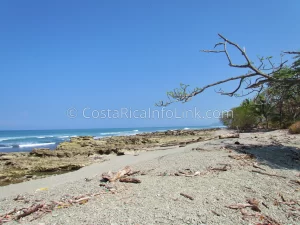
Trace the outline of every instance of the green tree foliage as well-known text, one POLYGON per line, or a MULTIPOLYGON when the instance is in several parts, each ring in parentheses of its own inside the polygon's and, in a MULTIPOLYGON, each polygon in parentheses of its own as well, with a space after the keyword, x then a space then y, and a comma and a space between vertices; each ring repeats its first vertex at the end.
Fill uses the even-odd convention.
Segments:
POLYGON ((232 109, 233 115, 223 115, 221 120, 223 124, 231 128, 247 129, 255 127, 276 128, 286 128, 300 119, 300 51, 296 51, 282 52, 280 63, 275 63, 272 56, 264 57, 259 57, 256 63, 251 60, 247 54, 246 49, 239 46, 237 43, 233 42, 220 34, 218 35, 222 41, 215 44, 214 49, 201 51, 208 53, 219 53, 224 55, 228 61, 228 65, 241 71, 240 75, 226 78, 226 79, 217 81, 213 83, 191 89, 190 85, 182 84, 177 88, 172 91, 167 92, 168 101, 161 101, 156 104, 158 106, 166 106, 175 102, 180 102, 185 103, 206 90, 210 88, 234 81, 238 81, 235 87, 230 91, 224 91, 220 89, 219 93, 223 95, 231 96, 243 96, 256 93, 254 98, 243 101, 241 105, 232 109), (231 55, 228 46, 240 52, 243 62, 237 64, 231 55), (284 57, 290 57, 285 61, 284 57))
POLYGON ((253 101, 248 99, 244 101, 243 101, 241 105, 232 109, 231 108, 232 112, 231 114, 226 114, 222 115, 221 120, 222 123, 229 128, 234 129, 239 129, 244 130, 251 129, 254 127, 256 127, 259 121, 259 116, 256 112, 256 107, 253 101))
MULTIPOLYGON (((233 115, 227 118, 225 117, 221 119, 222 123, 230 128, 234 128, 247 129, 255 127, 274 128, 287 128, 298 120, 300 120, 300 85, 286 86, 279 85, 276 83, 271 83, 262 90, 262 91, 253 98, 245 101, 239 106, 232 109, 233 115)), ((295 77, 298 72, 298 67, 286 67, 274 75, 280 79, 295 77)))

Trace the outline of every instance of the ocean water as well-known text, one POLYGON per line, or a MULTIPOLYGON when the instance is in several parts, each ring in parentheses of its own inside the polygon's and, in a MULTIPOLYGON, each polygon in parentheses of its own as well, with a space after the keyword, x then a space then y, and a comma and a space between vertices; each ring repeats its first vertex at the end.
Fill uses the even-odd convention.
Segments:
POLYGON ((94 136, 94 138, 100 138, 112 136, 133 135, 146 132, 162 131, 180 129, 200 129, 213 128, 210 126, 200 126, 196 127, 170 127, 148 128, 118 128, 96 129, 83 129, 61 130, 18 130, 0 131, 0 152, 21 152, 30 151, 34 148, 47 148, 54 149, 59 143, 70 140, 71 137, 82 136, 94 136))

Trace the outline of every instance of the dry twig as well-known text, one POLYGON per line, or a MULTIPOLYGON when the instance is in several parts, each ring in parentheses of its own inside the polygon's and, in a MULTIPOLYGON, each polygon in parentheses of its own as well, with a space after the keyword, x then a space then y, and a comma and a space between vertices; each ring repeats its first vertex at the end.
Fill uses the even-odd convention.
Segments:
POLYGON ((257 173, 270 176, 283 178, 286 179, 287 177, 279 175, 273 174, 268 173, 255 170, 250 171, 256 173, 257 173))
POLYGON ((43 207, 44 207, 44 204, 36 204, 38 205, 33 205, 33 206, 25 210, 24 211, 22 214, 16 216, 16 220, 18 220, 22 218, 23 217, 25 217, 37 211, 43 207))
POLYGON ((189 195, 182 193, 180 193, 180 195, 185 197, 191 200, 194 200, 194 198, 189 195))

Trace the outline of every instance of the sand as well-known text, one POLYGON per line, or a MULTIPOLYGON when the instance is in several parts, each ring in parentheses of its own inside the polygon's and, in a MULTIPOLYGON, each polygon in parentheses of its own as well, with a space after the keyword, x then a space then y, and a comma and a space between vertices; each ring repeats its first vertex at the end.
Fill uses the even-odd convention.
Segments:
MULTIPOLYGON (((82 205, 77 204, 63 209, 56 209, 40 218, 30 222, 35 215, 31 215, 19 221, 24 224, 188 224, 263 224, 267 218, 275 220, 270 224, 300 224, 300 184, 291 182, 291 180, 299 180, 300 161, 300 135, 288 135, 286 129, 281 131, 242 133, 239 138, 229 139, 217 139, 191 144, 184 147, 161 148, 139 153, 139 155, 110 156, 108 161, 88 166, 77 171, 22 183, 0 187, 0 216, 16 207, 18 209, 42 202, 59 201, 70 196, 74 196, 101 193, 82 205), (140 179, 141 183, 136 184, 116 182, 111 191, 99 186, 102 172, 115 171, 123 168, 129 164, 133 169, 142 171, 145 175, 137 174, 133 177, 140 179), (259 202, 258 206, 261 212, 253 211, 250 207, 241 211, 227 207, 239 203, 245 204, 249 198, 255 198, 259 202), (174 176, 180 171, 192 174, 199 172, 201 176, 174 176), (25 201, 18 201, 12 200, 19 194, 25 197, 25 201), (186 194, 193 197, 193 201, 179 194, 186 194), (278 176, 273 176, 252 172, 253 170, 278 176), (226 165, 227 171, 212 170, 218 168, 222 168, 226 165), (243 213, 252 214, 253 216, 243 217, 243 213), (238 160, 237 156, 246 158, 238 160), (86 182, 85 178, 92 179, 86 182)), ((222 133, 229 133, 225 130, 216 131, 216 136, 222 133)), ((8 222, 7 224, 14 224, 18 222, 8 222)))

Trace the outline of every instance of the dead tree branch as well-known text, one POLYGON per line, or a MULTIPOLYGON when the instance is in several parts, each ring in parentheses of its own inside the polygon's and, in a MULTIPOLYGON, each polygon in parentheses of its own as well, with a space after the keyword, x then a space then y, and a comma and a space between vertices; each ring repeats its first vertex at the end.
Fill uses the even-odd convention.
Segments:
MULTIPOLYGON (((187 90, 190 85, 180 84, 180 88, 177 88, 167 93, 168 101, 161 101, 156 104, 156 106, 166 106, 172 103, 177 102, 186 102, 195 96, 201 93, 209 88, 235 80, 239 81, 238 86, 234 90, 230 92, 219 91, 217 92, 223 95, 234 96, 238 96, 237 92, 244 86, 242 85, 246 83, 245 89, 250 91, 242 96, 255 92, 260 93, 265 85, 277 83, 289 87, 300 84, 300 78, 296 76, 291 78, 278 78, 273 75, 277 73, 286 66, 287 60, 283 61, 281 58, 281 62, 277 65, 271 61, 272 57, 259 58, 260 64, 257 68, 246 53, 245 49, 241 48, 237 43, 233 42, 222 35, 218 34, 222 41, 216 44, 215 44, 214 48, 219 47, 223 48, 220 50, 202 50, 202 52, 209 53, 218 53, 225 54, 228 61, 229 66, 232 67, 242 69, 250 69, 247 73, 237 76, 233 77, 209 84, 200 88, 198 87, 191 91, 187 90), (233 61, 227 48, 229 46, 231 46, 240 52, 245 62, 246 63, 240 64, 235 64, 233 61), (254 83, 251 82, 251 79, 254 79, 254 83), (250 81, 246 82, 248 78, 250 81), (266 60, 267 66, 265 63, 266 60)), ((291 51, 283 53, 287 54, 300 54, 300 52, 294 51, 291 51)))

